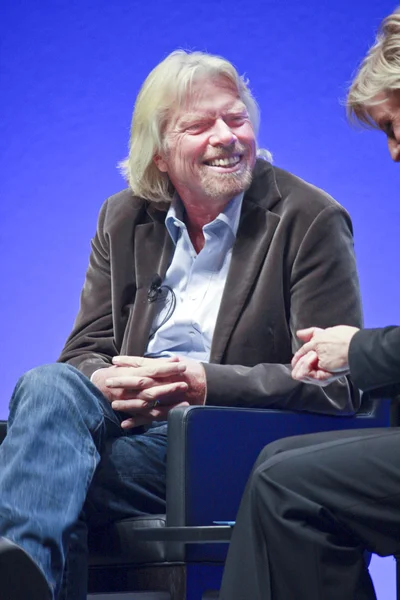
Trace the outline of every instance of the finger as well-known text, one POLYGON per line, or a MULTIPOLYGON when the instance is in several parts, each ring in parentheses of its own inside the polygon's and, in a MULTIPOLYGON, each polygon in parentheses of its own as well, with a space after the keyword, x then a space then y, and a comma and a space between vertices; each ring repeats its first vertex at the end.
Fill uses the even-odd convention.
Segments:
POLYGON ((299 368, 297 367, 292 370, 292 378, 299 381, 302 381, 310 375, 311 371, 311 370, 304 368, 304 365, 299 368))
POLYGON ((297 373, 294 378, 304 383, 309 383, 323 387, 327 386, 334 381, 339 378, 339 376, 331 373, 320 368, 312 368, 306 373, 297 373))
POLYGON ((136 370, 139 375, 143 375, 147 377, 158 378, 162 378, 181 374, 185 372, 188 366, 182 362, 167 362, 155 360, 153 362, 136 370))
POLYGON ((294 366, 302 359, 306 356, 311 353, 315 354, 316 341, 313 338, 311 341, 307 342, 297 351, 292 360, 292 366, 294 366))
POLYGON ((144 413, 148 412, 151 408, 154 402, 149 402, 141 400, 134 398, 128 398, 126 399, 118 399, 112 401, 111 406, 115 411, 119 411, 131 412, 136 414, 144 413))
POLYGON ((148 387, 152 387, 155 383, 151 378, 126 376, 127 377, 109 378, 106 380, 105 384, 115 398, 127 399, 127 398, 136 396, 137 392, 148 387))
POLYGON ((125 401, 134 399, 138 399, 146 401, 150 401, 150 395, 153 400, 164 396, 168 399, 173 394, 179 393, 181 394, 187 392, 189 388, 188 383, 173 379, 172 381, 164 379, 160 380, 153 380, 149 379, 148 382, 139 380, 138 385, 134 386, 135 381, 132 381, 132 386, 128 384, 126 387, 110 387, 106 388, 110 396, 111 396, 110 401, 116 400, 125 401), (147 389, 151 389, 156 388, 153 394, 149 395, 143 395, 142 392, 147 389), (166 388, 167 385, 171 387, 166 388))
POLYGON ((154 386, 154 387, 144 389, 137 394, 137 398, 149 402, 159 400, 162 404, 164 400, 168 400, 172 396, 176 394, 181 394, 186 393, 189 387, 187 383, 183 382, 172 382, 166 384, 154 386))
POLYGON ((116 374, 106 378, 105 385, 109 388, 142 389, 160 384, 158 380, 181 377, 187 367, 182 363, 172 363, 169 365, 165 365, 137 368, 122 369, 119 375, 116 369, 116 374))
POLYGON ((338 376, 331 373, 322 369, 319 369, 312 373, 312 378, 320 383, 324 383, 326 384, 331 382, 338 378, 338 376))
POLYGON ((308 371, 313 368, 317 368, 318 364, 318 357, 316 353, 312 348, 306 352, 304 356, 301 357, 296 366, 299 371, 303 370, 308 371))
POLYGON ((156 420, 152 417, 150 416, 138 415, 133 417, 131 417, 122 421, 120 426, 124 429, 129 429, 145 425, 149 425, 156 420))
POLYGON ((165 406, 170 406, 176 404, 176 400, 169 402, 165 402, 165 397, 161 400, 158 398, 154 400, 144 400, 136 398, 128 397, 127 398, 114 400, 111 404, 112 408, 117 411, 120 410, 124 412, 130 413, 134 415, 146 415, 152 410, 156 410, 156 407, 160 409, 165 406))
POLYGON ((180 402, 172 405, 156 408, 149 411, 147 415, 135 415, 121 422, 121 427, 124 429, 128 429, 140 426, 149 424, 154 421, 163 421, 167 420, 169 411, 173 408, 183 406, 189 406, 189 402, 180 402))
MULTIPOLYGON (((309 352, 314 351, 315 351, 316 344, 316 340, 312 337, 310 340, 303 344, 303 346, 297 351, 293 357, 291 362, 292 366, 295 366, 301 358, 308 354, 309 352)), ((318 329, 316 328, 312 328, 316 331, 318 329)))
POLYGON ((291 375, 293 379, 300 381, 302 381, 302 380, 305 375, 303 372, 304 371, 297 366, 299 365, 296 365, 292 370, 291 375))
POLYGON ((298 350, 297 350, 292 359, 291 363, 292 367, 295 367, 301 358, 307 353, 307 349, 305 349, 304 345, 298 350))
POLYGON ((150 425, 153 420, 151 417, 134 417, 136 418, 131 417, 121 422, 121 427, 126 430, 130 429, 144 425, 150 425))
POLYGON ((330 373, 323 371, 319 370, 311 372, 310 376, 303 379, 304 383, 308 383, 322 387, 325 387, 335 381, 338 377, 330 373))
POLYGON ((179 362, 179 357, 175 356, 159 358, 153 358, 130 356, 123 355, 119 355, 112 358, 113 364, 120 366, 124 366, 139 367, 148 365, 156 361, 161 361, 169 363, 179 362))
POLYGON ((312 337, 316 328, 314 327, 308 327, 310 328, 301 329, 296 331, 296 336, 303 341, 309 341, 312 337))
POLYGON ((189 387, 186 382, 174 381, 159 385, 154 385, 146 387, 133 389, 129 388, 117 388, 112 389, 113 398, 116 400, 128 401, 132 399, 142 400, 149 402, 159 399, 167 398, 172 395, 179 393, 181 394, 187 392, 189 387))
MULTIPOLYGON (((177 375, 180 375, 186 371, 187 367, 183 362, 169 362, 154 360, 151 362, 143 366, 131 367, 133 366, 125 367, 117 367, 115 370, 107 380, 120 380, 120 378, 128 376, 136 377, 165 378, 177 375)), ((118 387, 118 382, 114 386, 118 387)))
POLYGON ((125 412, 136 411, 143 411, 147 409, 147 404, 159 399, 161 403, 165 399, 176 394, 181 394, 187 391, 188 387, 187 383, 177 382, 153 387, 137 392, 135 398, 125 399, 117 399, 112 402, 112 408, 117 411, 120 410, 125 412), (144 402, 144 404, 140 404, 140 402, 144 402))
POLYGON ((308 376, 311 371, 316 369, 318 365, 318 359, 317 355, 314 351, 310 351, 303 355, 296 364, 292 371, 292 377, 295 379, 302 380, 303 378, 308 376))
POLYGON ((322 331, 322 328, 316 327, 312 327, 308 328, 302 329, 296 331, 296 334, 298 338, 305 342, 310 341, 313 336, 317 332, 322 331))

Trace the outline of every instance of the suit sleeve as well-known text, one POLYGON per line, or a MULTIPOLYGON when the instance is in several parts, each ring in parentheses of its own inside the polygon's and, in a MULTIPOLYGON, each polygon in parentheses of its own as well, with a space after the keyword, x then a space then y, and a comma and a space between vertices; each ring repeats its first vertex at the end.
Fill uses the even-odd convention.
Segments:
POLYGON ((361 330, 354 335, 351 342, 349 352, 349 363, 351 376, 355 384, 364 391, 381 390, 391 395, 400 394, 400 327, 391 326, 384 328, 361 330))
POLYGON ((118 354, 114 340, 112 312, 112 301, 108 235, 105 232, 104 224, 106 219, 107 209, 107 202, 105 202, 100 212, 96 234, 93 239, 89 264, 80 300, 80 308, 72 331, 57 362, 66 362, 77 368, 90 378, 93 372, 97 369, 110 366, 112 357, 118 354))
MULTIPOLYGON (((346 211, 337 204, 332 204, 321 211, 311 224, 299 246, 290 277, 290 311, 288 319, 293 354, 301 345, 295 334, 298 329, 312 326, 325 327, 341 324, 346 324, 358 327, 362 326, 362 313, 358 279, 354 253, 351 221, 346 211)), ((359 409, 361 401, 360 393, 349 377, 342 377, 325 388, 298 382, 292 379, 289 358, 285 364, 258 364, 253 367, 205 364, 207 380, 207 404, 277 408, 331 414, 352 414, 359 409)))

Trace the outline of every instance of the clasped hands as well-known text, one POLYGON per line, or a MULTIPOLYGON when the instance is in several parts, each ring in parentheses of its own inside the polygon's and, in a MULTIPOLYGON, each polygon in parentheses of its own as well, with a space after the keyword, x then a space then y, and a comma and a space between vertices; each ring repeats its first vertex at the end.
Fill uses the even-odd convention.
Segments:
MULTIPOLYGON (((113 410, 123 412, 131 416, 121 422, 121 427, 127 429, 157 421, 166 420, 168 413, 173 407, 194 404, 204 404, 206 395, 206 380, 204 367, 197 361, 184 357, 154 358, 123 356, 113 357, 113 366, 100 369, 93 374, 92 381, 102 392, 110 402, 113 410)), ((348 353, 351 340, 359 328, 347 326, 337 326, 325 329, 314 327, 298 331, 297 335, 305 344, 296 352, 292 360, 292 378, 303 382, 326 386, 339 377, 348 373, 348 353)))
POLYGON ((117 356, 112 359, 113 366, 108 367, 97 370, 92 376, 92 383, 98 387, 110 402, 113 410, 123 412, 131 416, 121 422, 121 427, 125 429, 148 424, 153 421, 159 421, 166 420, 169 411, 175 406, 187 406, 191 404, 204 404, 206 392, 206 381, 204 367, 197 361, 184 357, 152 358, 125 356, 117 356))
POLYGON ((331 383, 339 377, 346 375, 349 371, 348 360, 348 355, 350 343, 358 328, 349 326, 343 326, 341 325, 324 329, 313 327, 306 329, 297 331, 297 335, 304 343, 302 347, 296 352, 292 360, 292 377, 297 380, 307 383, 313 383, 321 386, 325 386, 331 383))

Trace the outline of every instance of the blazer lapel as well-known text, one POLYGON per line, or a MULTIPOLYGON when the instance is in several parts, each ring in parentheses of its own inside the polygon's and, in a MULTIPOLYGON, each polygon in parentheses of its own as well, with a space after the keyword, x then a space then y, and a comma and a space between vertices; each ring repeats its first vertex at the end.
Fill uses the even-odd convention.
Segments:
POLYGON ((165 212, 154 210, 154 220, 148 223, 137 225, 135 230, 134 243, 135 268, 137 287, 136 296, 128 335, 126 336, 127 342, 126 353, 132 355, 143 355, 147 345, 150 329, 155 315, 156 303, 148 301, 148 291, 154 277, 157 273, 163 279, 170 262, 173 250, 173 243, 164 224, 165 212))
POLYGON ((209 362, 220 363, 233 330, 240 316, 247 298, 256 280, 279 222, 280 218, 268 209, 281 197, 275 181, 272 167, 265 162, 266 167, 258 165, 254 177, 254 183, 244 197, 237 236, 233 249, 231 262, 214 332, 209 362), (262 172, 261 183, 257 174, 261 167, 262 172))

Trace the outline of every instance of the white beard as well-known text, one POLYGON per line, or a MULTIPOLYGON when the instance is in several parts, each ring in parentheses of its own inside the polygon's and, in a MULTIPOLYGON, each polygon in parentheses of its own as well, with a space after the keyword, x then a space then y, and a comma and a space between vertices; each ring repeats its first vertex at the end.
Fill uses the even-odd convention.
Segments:
POLYGON ((252 170, 249 165, 245 165, 244 168, 236 172, 224 173, 218 172, 212 173, 211 170, 206 167, 201 176, 201 186, 204 193, 211 198, 220 198, 233 197, 246 190, 249 188, 252 180, 252 170))

